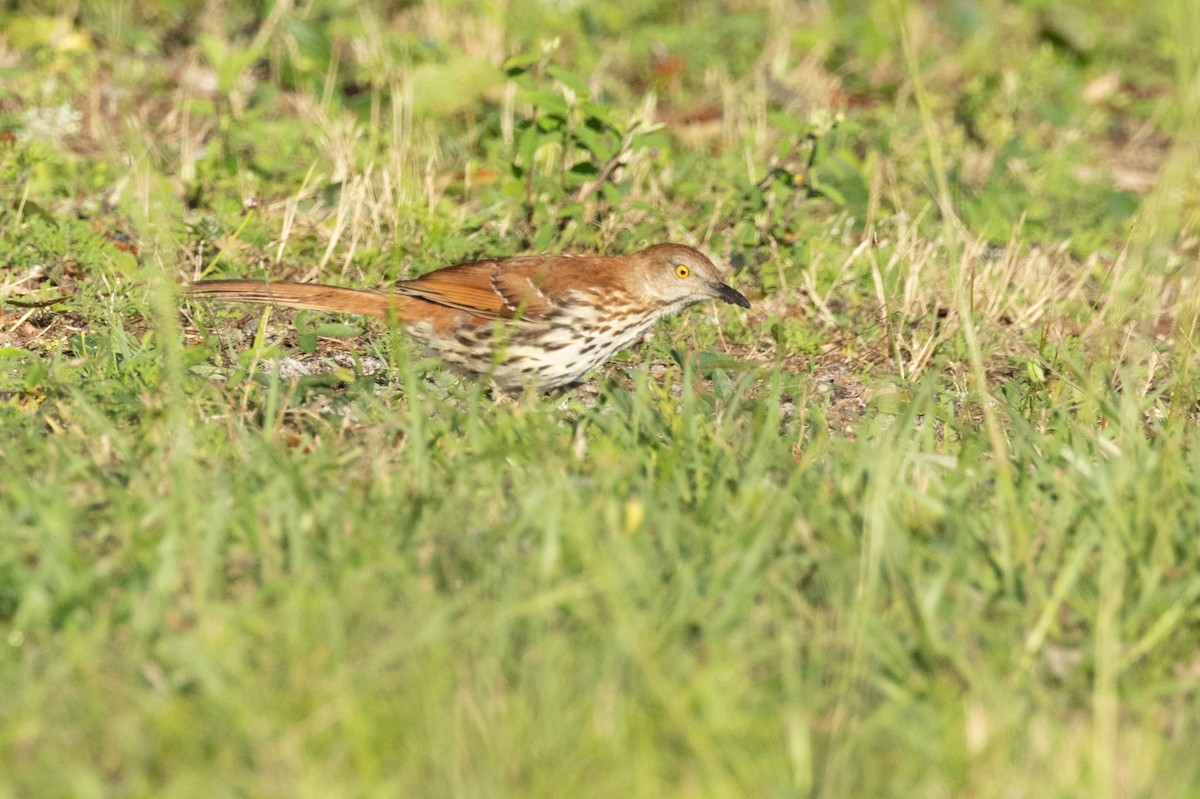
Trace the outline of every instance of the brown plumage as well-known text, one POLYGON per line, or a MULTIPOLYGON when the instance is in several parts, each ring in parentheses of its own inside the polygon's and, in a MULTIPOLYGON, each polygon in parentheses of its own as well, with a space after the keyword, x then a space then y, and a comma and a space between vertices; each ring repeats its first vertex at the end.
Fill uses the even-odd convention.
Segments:
POLYGON ((467 374, 487 376, 509 391, 529 385, 545 390, 576 382, 589 371, 640 339, 656 321, 691 304, 714 299, 749 308, 748 299, 721 281, 720 271, 706 256, 689 246, 667 243, 625 256, 540 255, 474 262, 436 270, 418 278, 398 282, 393 291, 360 290, 302 283, 243 280, 200 281, 188 287, 189 293, 200 298, 395 318, 434 355, 467 374))

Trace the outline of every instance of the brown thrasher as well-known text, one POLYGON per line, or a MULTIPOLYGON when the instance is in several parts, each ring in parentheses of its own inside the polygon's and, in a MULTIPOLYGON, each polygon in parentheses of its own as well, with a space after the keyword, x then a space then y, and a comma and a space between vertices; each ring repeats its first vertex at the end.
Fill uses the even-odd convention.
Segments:
POLYGON ((714 298, 749 309, 747 298, 723 282, 718 268, 702 253, 686 245, 663 243, 626 256, 534 255, 467 263, 436 270, 415 279, 398 282, 392 291, 360 290, 314 284, 244 280, 197 281, 187 288, 192 295, 204 298, 395 318, 434 356, 466 373, 491 377, 502 389, 515 390, 529 385, 544 391, 573 383, 617 353, 638 341, 657 320, 695 303, 714 298))

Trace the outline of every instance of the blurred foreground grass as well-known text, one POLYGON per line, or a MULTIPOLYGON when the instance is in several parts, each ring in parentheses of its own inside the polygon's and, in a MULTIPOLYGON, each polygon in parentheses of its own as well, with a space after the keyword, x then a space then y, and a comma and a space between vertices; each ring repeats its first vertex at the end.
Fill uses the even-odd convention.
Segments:
POLYGON ((1200 544, 1200 463, 1196 427, 1196 182, 1200 136, 1200 24, 1187 1, 1155 7, 1113 0, 1087 11, 1040 3, 513 3, 209 6, 82 4, 70 14, 15 6, 0 16, 0 747, 0 796, 1194 796, 1200 793, 1200 544), (666 238, 698 245, 730 265, 755 308, 693 311, 576 392, 504 399, 446 373, 383 326, 286 314, 181 306, 174 285, 197 275, 267 275, 371 286, 471 257, 547 249, 623 251, 666 238))

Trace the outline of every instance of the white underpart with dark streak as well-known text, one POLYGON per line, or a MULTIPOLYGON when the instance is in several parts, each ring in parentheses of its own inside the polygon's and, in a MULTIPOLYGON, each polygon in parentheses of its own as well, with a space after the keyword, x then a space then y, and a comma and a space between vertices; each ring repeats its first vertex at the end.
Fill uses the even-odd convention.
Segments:
POLYGON ((561 307, 557 312, 540 319, 525 319, 515 323, 462 328, 451 338, 433 336, 427 325, 417 324, 408 328, 413 338, 426 344, 430 355, 444 360, 461 371, 489 377, 503 389, 517 389, 527 386, 549 389, 576 382, 621 351, 635 344, 661 318, 679 309, 671 306, 638 312, 628 300, 609 296, 607 302, 606 321, 599 321, 600 311, 592 297, 561 307), (618 313, 621 307, 630 308, 627 314, 618 313))
POLYGON ((510 391, 530 386, 546 390, 574 383, 618 353, 637 343, 656 322, 693 304, 696 300, 685 300, 647 310, 635 310, 633 301, 627 296, 608 293, 602 298, 594 292, 579 292, 568 304, 558 304, 556 311, 536 319, 527 318, 514 322, 462 327, 451 337, 433 336, 428 324, 411 325, 409 331, 413 338, 425 344, 430 354, 469 374, 489 377, 500 387, 510 391), (605 319, 600 320, 602 306, 605 319))

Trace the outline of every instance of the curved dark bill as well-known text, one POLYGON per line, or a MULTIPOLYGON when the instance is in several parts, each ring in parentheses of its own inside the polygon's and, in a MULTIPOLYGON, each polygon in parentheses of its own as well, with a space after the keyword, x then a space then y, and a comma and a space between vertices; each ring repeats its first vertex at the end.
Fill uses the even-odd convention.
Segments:
POLYGON ((751 304, 746 297, 728 285, 721 283, 713 283, 712 286, 718 298, 727 303, 737 305, 744 308, 750 308, 751 304))

